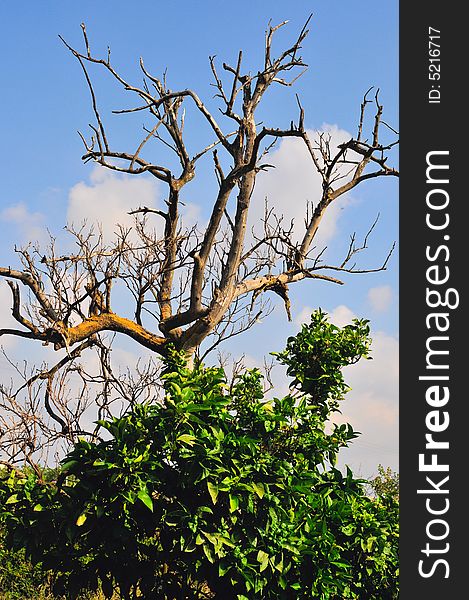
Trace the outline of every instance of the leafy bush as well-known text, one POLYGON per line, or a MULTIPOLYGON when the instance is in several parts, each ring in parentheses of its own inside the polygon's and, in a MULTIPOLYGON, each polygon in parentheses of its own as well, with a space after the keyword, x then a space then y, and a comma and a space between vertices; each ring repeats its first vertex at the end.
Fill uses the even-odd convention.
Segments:
POLYGON ((390 496, 397 501, 399 500, 399 474, 395 472, 394 473, 390 467, 385 468, 380 464, 378 467, 378 475, 371 479, 370 486, 373 494, 380 496, 390 496))
MULTIPOLYGON (((53 582, 53 573, 44 569, 40 563, 34 565, 26 558, 24 549, 12 550, 6 547, 4 537, 4 532, 0 529, 0 600, 53 600, 58 597, 54 595, 52 590, 53 582)), ((100 589, 93 593, 85 591, 79 595, 80 600, 106 600, 100 589)))
POLYGON ((13 551, 6 548, 4 542, 3 535, 0 531, 0 600, 21 600, 25 599, 32 600, 36 598, 42 598, 46 599, 48 596, 48 576, 44 572, 39 565, 33 566, 29 561, 25 559, 24 550, 13 551))
POLYGON ((369 330, 367 321, 359 320, 341 329, 329 323, 320 310, 278 356, 292 378, 291 393, 284 398, 264 399, 261 374, 256 370, 246 371, 230 389, 222 369, 200 367, 186 369, 182 356, 173 351, 168 357, 164 376, 164 402, 135 406, 126 416, 102 422, 112 439, 95 443, 81 439, 65 458, 60 476, 54 484, 39 483, 34 473, 20 478, 14 472, 0 484, 0 496, 8 542, 12 548, 25 548, 28 556, 58 574, 54 590, 75 599, 81 588, 96 589, 99 583, 108 598, 117 586, 123 598, 148 598, 295 599, 308 598, 385 600, 397 597, 397 503, 391 496, 368 498, 363 481, 355 479, 349 468, 344 475, 334 467, 338 451, 357 435, 350 425, 335 425, 326 434, 326 423, 347 391, 341 368, 369 355, 369 330))

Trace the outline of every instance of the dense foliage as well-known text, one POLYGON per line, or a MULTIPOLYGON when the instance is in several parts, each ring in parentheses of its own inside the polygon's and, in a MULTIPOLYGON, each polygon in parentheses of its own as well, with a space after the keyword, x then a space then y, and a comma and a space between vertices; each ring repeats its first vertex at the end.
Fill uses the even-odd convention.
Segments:
POLYGON ((399 474, 395 472, 394 473, 390 467, 385 468, 381 465, 378 465, 378 474, 371 480, 370 485, 372 491, 375 495, 382 496, 390 496, 397 501, 399 500, 399 474))
POLYGON ((397 598, 397 502, 390 496, 367 497, 364 482, 334 467, 338 451, 357 435, 349 425, 326 425, 347 390, 341 368, 369 355, 368 322, 356 320, 344 328, 334 327, 319 310, 278 356, 292 378, 291 393, 284 398, 264 399, 261 374, 256 370, 246 371, 229 387, 223 369, 198 366, 190 371, 176 351, 168 358, 164 375, 165 396, 163 402, 136 406, 126 415, 102 423, 110 437, 95 444, 82 438, 63 461, 62 472, 54 484, 41 483, 35 474, 21 476, 13 472, 0 483, 3 521, 10 547, 24 548, 31 559, 58 574, 55 591, 74 599, 81 588, 96 589, 100 584, 107 597, 118 587, 123 598, 143 597, 173 600, 177 598, 264 599, 385 599, 397 598))
POLYGON ((33 566, 29 561, 25 559, 24 550, 13 551, 5 547, 3 536, 0 530, 0 600, 20 600, 37 598, 46 593, 48 578, 47 574, 37 565, 33 566))

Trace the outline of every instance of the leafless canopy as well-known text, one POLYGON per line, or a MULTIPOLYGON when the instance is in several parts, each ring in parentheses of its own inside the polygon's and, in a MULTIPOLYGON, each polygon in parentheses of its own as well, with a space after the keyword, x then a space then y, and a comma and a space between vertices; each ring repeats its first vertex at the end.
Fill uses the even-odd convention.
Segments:
MULTIPOLYGON (((92 161, 114 171, 156 178, 167 190, 164 210, 135 205, 133 231, 121 229, 112 245, 106 244, 99 233, 85 228, 71 231, 76 240, 76 252, 65 255, 56 252, 53 241, 45 255, 36 248, 19 250, 20 268, 0 267, 0 275, 7 280, 11 290, 13 316, 18 327, 0 330, 0 336, 17 336, 39 341, 65 353, 58 363, 24 375, 24 389, 28 389, 31 407, 38 400, 30 388, 35 381, 44 384, 46 414, 60 433, 79 432, 77 414, 86 409, 82 403, 69 415, 64 401, 51 402, 61 371, 75 369, 86 383, 87 379, 75 362, 84 350, 93 346, 102 360, 101 384, 113 380, 128 401, 132 395, 118 376, 112 378, 108 347, 103 341, 102 333, 127 335, 152 352, 164 356, 169 343, 184 351, 190 363, 207 337, 207 351, 213 348, 223 339, 250 327, 266 308, 263 298, 269 290, 281 296, 290 319, 289 285, 304 279, 320 279, 340 284, 340 272, 365 272, 354 264, 354 258, 367 244, 367 237, 360 246, 353 235, 347 254, 338 264, 327 264, 313 243, 325 212, 337 199, 368 179, 398 175, 397 170, 387 164, 387 152, 397 143, 396 132, 383 121, 379 93, 368 90, 358 111, 357 135, 336 148, 325 132, 310 140, 305 124, 304 110, 299 99, 297 117, 285 128, 259 124, 255 114, 267 90, 274 85, 291 87, 307 68, 299 52, 308 33, 309 19, 289 48, 274 55, 273 44, 276 33, 285 23, 267 27, 262 65, 255 75, 244 70, 241 50, 234 63, 218 65, 214 57, 209 58, 220 114, 214 115, 193 89, 170 90, 165 79, 150 74, 140 59, 143 84, 137 87, 122 77, 111 62, 110 52, 102 59, 93 53, 83 24, 83 50, 78 50, 62 40, 82 68, 89 89, 95 121, 89 138, 81 135, 85 147, 84 162, 92 161), (299 240, 294 239, 291 226, 284 227, 282 218, 266 206, 261 234, 250 235, 246 227, 257 174, 270 168, 266 158, 277 140, 287 137, 299 139, 311 160, 311 168, 321 175, 322 188, 311 207, 305 207, 305 227, 299 240), (114 147, 100 110, 91 72, 100 67, 136 101, 115 114, 141 113, 148 123, 135 149, 128 152, 114 147), (206 226, 185 228, 181 218, 181 195, 196 176, 207 155, 211 159, 217 184, 206 226), (186 116, 203 121, 209 143, 194 153, 190 152, 185 129, 186 116), (125 315, 117 313, 113 299, 123 285, 133 297, 133 309, 125 315), (166 156, 169 151, 175 158, 160 163, 152 157, 166 156), (382 141, 383 128, 387 142, 382 141)), ((17 400, 17 392, 2 390, 12 406, 17 400)), ((386 269, 389 254, 381 264, 367 271, 386 269)), ((21 447, 25 452, 28 440, 21 447)))

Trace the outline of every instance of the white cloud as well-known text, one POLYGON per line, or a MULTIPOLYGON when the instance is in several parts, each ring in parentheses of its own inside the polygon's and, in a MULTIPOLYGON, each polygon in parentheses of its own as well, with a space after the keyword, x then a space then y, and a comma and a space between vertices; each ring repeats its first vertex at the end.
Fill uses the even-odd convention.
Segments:
MULTIPOLYGON (((339 305, 331 311, 324 310, 329 314, 329 320, 335 325, 339 327, 344 327, 344 326, 352 323, 352 321, 356 316, 346 305, 339 305)), ((294 321, 296 325, 300 325, 309 322, 312 312, 315 310, 309 306, 305 306, 297 315, 294 321)))
POLYGON ((389 466, 394 470, 398 470, 398 427, 399 405, 398 401, 399 361, 399 342, 395 337, 382 332, 372 332, 372 360, 362 360, 346 369, 344 373, 345 379, 352 389, 342 404, 341 409, 343 414, 336 417, 335 422, 348 422, 358 431, 363 433, 353 441, 348 449, 342 451, 341 464, 353 464, 355 471, 359 470, 361 475, 368 477, 376 474, 378 464, 389 466))
POLYGON ((329 317, 331 322, 335 325, 339 327, 343 327, 352 323, 352 321, 356 316, 347 306, 343 305, 339 305, 329 313, 329 317))
POLYGON ((44 242, 48 237, 47 231, 45 225, 45 216, 39 212, 30 212, 26 204, 22 202, 7 207, 0 212, 0 220, 17 228, 21 243, 36 242, 44 242))
MULTIPOLYGON (((11 313, 12 299, 12 295, 7 283, 3 279, 0 282, 0 305, 2 309, 0 312, 0 329, 23 329, 12 316, 11 313)), ((18 339, 16 337, 9 335, 2 335, 0 338, 0 345, 6 349, 10 349, 14 346, 18 339)))
MULTIPOLYGON (((155 208, 161 208, 161 191, 157 181, 151 179, 118 174, 112 172, 100 166, 96 166, 91 173, 89 183, 81 182, 72 187, 69 194, 69 201, 67 215, 67 223, 78 228, 85 222, 89 226, 93 225, 100 228, 105 242, 111 242, 120 225, 128 230, 134 223, 134 216, 127 214, 132 210, 142 207, 155 208)), ((180 209, 182 221, 185 227, 190 228, 200 222, 201 210, 199 205, 191 202, 183 202, 180 209)), ((151 222, 151 227, 162 233, 163 229, 163 223, 160 217, 154 216, 151 222)))
POLYGON ((0 311, 0 328, 9 328, 13 327, 18 324, 11 315, 12 298, 12 294, 10 289, 6 281, 2 279, 0 282, 0 305, 2 306, 3 310, 0 311))
POLYGON ((385 285, 386 286, 375 287, 370 289, 368 293, 368 300, 373 310, 380 313, 385 312, 389 309, 393 298, 393 292, 391 286, 385 285))
POLYGON ((295 318, 294 321, 295 324, 300 326, 305 323, 308 323, 310 319, 313 309, 309 306, 305 306, 298 314, 295 318))
MULTIPOLYGON (((249 230, 254 226, 255 231, 260 232, 264 216, 265 200, 266 196, 269 208, 274 208, 275 214, 284 216, 283 225, 286 229, 294 218, 294 239, 299 240, 304 230, 304 220, 306 216, 306 205, 311 202, 316 205, 321 196, 322 186, 322 180, 313 163, 304 143, 296 138, 284 138, 280 143, 278 148, 266 157, 265 162, 274 165, 274 169, 259 173, 251 205, 251 211, 248 223, 249 230)), ((339 218, 342 210, 350 201, 350 195, 344 195, 338 199, 328 208, 313 243, 321 250, 334 236, 337 232, 339 218)), ((331 152, 335 150, 339 144, 349 140, 352 136, 346 131, 339 128, 335 125, 324 124, 320 131, 330 135, 330 142, 331 152)), ((311 140, 317 139, 319 132, 310 130, 308 133, 311 140)))
POLYGON ((97 167, 91 172, 90 183, 80 182, 70 189, 67 217, 68 224, 79 228, 84 221, 89 225, 101 226, 105 242, 112 240, 119 225, 129 229, 134 221, 132 216, 127 212, 140 207, 156 208, 158 203, 158 188, 156 182, 146 178, 117 175, 101 167, 97 167))
POLYGON ((202 218, 202 213, 201 206, 198 204, 189 202, 185 202, 181 207, 181 215, 183 224, 185 228, 189 229, 198 224, 200 229, 200 227, 205 227, 205 223, 201 222, 202 218))
MULTIPOLYGON (((378 464, 389 466, 394 470, 398 470, 398 419, 399 343, 397 338, 386 333, 372 331, 371 360, 362 359, 356 364, 346 368, 344 373, 345 382, 352 388, 341 405, 341 414, 334 415, 333 423, 349 423, 362 434, 353 441, 348 449, 343 449, 339 455, 339 466, 349 464, 354 472, 365 477, 376 475, 378 464)), ((356 316, 350 308, 345 305, 339 305, 328 312, 330 321, 340 327, 350 324, 356 316)), ((309 321, 312 310, 310 306, 304 306, 294 321, 298 325, 309 321)))

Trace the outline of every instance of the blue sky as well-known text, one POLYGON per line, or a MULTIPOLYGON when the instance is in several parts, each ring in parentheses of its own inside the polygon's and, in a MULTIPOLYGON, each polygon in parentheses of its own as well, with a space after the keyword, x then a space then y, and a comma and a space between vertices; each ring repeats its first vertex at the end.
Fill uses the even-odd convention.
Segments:
MULTIPOLYGON (((46 228, 58 236, 72 212, 72 199, 91 198, 92 193, 104 191, 92 166, 84 166, 80 159, 83 149, 77 130, 85 132, 92 117, 88 92, 78 65, 59 39, 59 34, 76 47, 82 43, 80 23, 85 21, 91 46, 103 56, 110 45, 113 63, 123 75, 139 83, 138 60, 141 55, 150 71, 160 75, 165 69, 172 89, 193 88, 210 106, 214 106, 208 55, 216 55, 219 61, 235 62, 239 49, 243 49, 246 64, 256 69, 262 57, 265 28, 270 18, 274 24, 289 19, 289 24, 278 33, 278 49, 292 39, 312 11, 311 31, 303 46, 302 56, 310 68, 293 89, 279 88, 269 94, 261 117, 272 126, 287 126, 297 115, 294 91, 298 92, 305 110, 305 126, 310 129, 321 129, 325 124, 355 134, 362 95, 371 86, 379 87, 385 122, 398 127, 398 2, 359 1, 263 2, 257 1, 152 3, 61 1, 2 3, 0 14, 3 30, 0 45, 2 160, 2 185, 0 189, 0 265, 14 264, 13 247, 41 237, 46 228)), ((228 345, 234 355, 245 354, 248 364, 259 362, 268 352, 282 348, 286 337, 296 331, 309 310, 319 306, 333 314, 338 321, 354 316, 370 318, 376 347, 373 365, 357 366, 348 377, 354 389, 343 407, 343 413, 363 435, 342 459, 367 476, 375 472, 378 462, 397 469, 397 371, 398 323, 397 250, 385 272, 347 277, 345 287, 307 281, 292 288, 293 323, 288 323, 280 305, 267 320, 228 345)), ((327 241, 330 253, 340 255, 353 231, 363 236, 379 212, 381 218, 370 241, 370 250, 360 259, 363 266, 375 266, 386 254, 392 242, 398 238, 397 181, 387 179, 366 183, 355 191, 334 222, 334 229, 327 241)), ((136 122, 123 118, 111 120, 114 138, 123 146, 134 143, 136 122)), ((110 81, 96 77, 103 107, 121 108, 128 99, 116 93, 110 81)), ((196 208, 195 215, 203 220, 209 208, 200 185, 186 200, 196 208)), ((195 146, 204 142, 206 132, 196 128, 189 132, 189 143, 195 146)), ((261 184, 261 189, 273 195, 284 182, 288 191, 288 179, 273 186, 261 184)), ((280 148, 276 157, 280 167, 287 148, 280 148)), ((201 178, 201 185, 209 186, 209 173, 201 178)), ((281 372, 275 381, 282 387, 281 372)))

